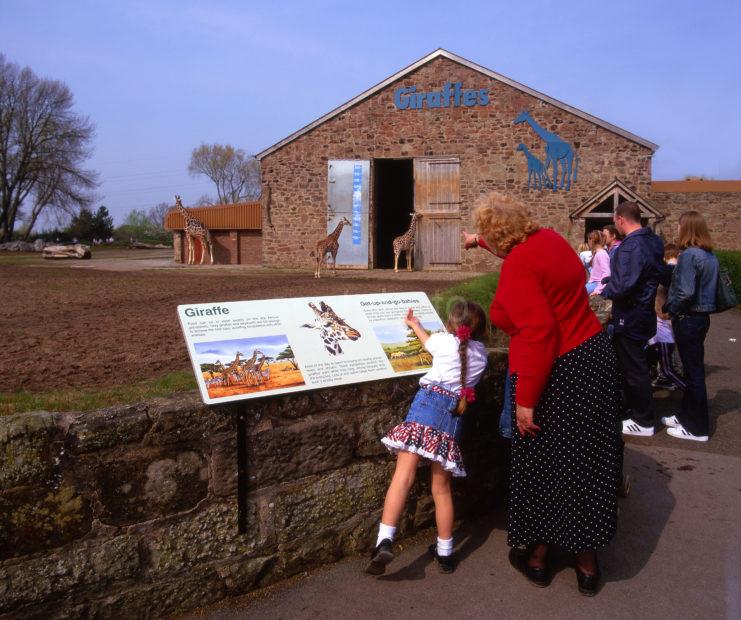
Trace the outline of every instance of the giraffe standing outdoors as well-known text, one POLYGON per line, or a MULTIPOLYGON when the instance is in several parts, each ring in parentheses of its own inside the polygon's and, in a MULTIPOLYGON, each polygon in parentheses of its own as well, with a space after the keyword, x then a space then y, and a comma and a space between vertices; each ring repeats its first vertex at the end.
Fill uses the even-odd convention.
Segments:
POLYGON ((407 271, 413 271, 412 262, 413 258, 416 234, 416 221, 420 216, 415 212, 410 214, 412 217, 410 225, 407 231, 393 240, 394 264, 394 272, 398 272, 398 262, 401 252, 405 252, 407 271))
POLYGON ((188 255, 187 264, 194 264, 195 253, 194 240, 197 239, 201 242, 202 249, 200 265, 204 263, 206 250, 208 249, 211 265, 214 261, 213 256, 213 248, 210 233, 206 226, 199 220, 191 215, 187 209, 183 207, 180 196, 175 196, 176 201, 175 206, 185 220, 184 233, 187 240, 188 248, 188 255))
MULTIPOLYGON (((327 256, 332 255, 333 275, 336 275, 336 258, 339 248, 339 238, 343 228, 346 225, 350 226, 351 222, 344 216, 337 225, 334 231, 325 238, 317 242, 316 247, 316 259, 317 263, 314 278, 320 278, 321 263, 327 256)), ((310 256, 315 256, 313 251, 310 256)))

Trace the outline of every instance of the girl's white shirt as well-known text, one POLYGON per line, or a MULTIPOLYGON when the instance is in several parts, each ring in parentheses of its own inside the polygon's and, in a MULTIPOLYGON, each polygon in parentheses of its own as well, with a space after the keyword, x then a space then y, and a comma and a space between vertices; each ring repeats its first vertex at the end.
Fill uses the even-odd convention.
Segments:
MULTIPOLYGON (((461 388, 461 368, 459 351, 458 351, 460 340, 453 334, 441 332, 431 335, 425 343, 425 348, 433 355, 432 367, 420 380, 420 385, 431 384, 436 384, 456 394, 461 388)), ((488 357, 484 344, 475 340, 469 340, 467 344, 467 368, 466 387, 473 387, 478 383, 487 365, 488 357)))

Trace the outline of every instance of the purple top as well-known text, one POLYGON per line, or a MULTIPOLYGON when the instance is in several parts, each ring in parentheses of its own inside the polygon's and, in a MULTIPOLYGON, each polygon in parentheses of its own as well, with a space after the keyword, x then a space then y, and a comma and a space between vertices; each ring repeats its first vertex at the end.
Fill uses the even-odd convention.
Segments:
POLYGON ((606 285, 601 283, 602 279, 610 276, 610 260, 607 252, 603 249, 598 249, 592 259, 592 268, 589 282, 595 282, 599 283, 593 293, 600 294, 606 285))

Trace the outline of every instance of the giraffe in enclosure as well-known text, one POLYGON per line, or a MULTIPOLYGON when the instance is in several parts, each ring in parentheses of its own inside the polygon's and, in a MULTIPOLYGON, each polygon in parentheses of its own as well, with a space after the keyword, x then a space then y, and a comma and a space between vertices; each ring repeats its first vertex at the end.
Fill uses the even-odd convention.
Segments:
MULTIPOLYGON (((316 247, 316 259, 317 263, 314 278, 320 278, 321 263, 328 255, 332 255, 333 273, 336 277, 336 258, 339 248, 339 238, 343 228, 346 225, 351 226, 351 222, 346 217, 342 217, 333 232, 323 239, 317 242, 316 247)), ((315 256, 314 251, 309 256, 315 256)))
POLYGON ((338 341, 345 340, 350 340, 354 341, 360 338, 361 334, 349 325, 333 311, 331 307, 322 301, 320 304, 321 311, 314 303, 309 302, 309 306, 315 314, 313 325, 309 324, 304 324, 300 327, 319 330, 324 346, 331 355, 336 355, 344 353, 338 341))
POLYGON ((210 257, 210 263, 213 264, 213 248, 210 233, 207 227, 198 219, 192 216, 186 208, 182 204, 180 196, 175 196, 176 201, 175 206, 185 220, 184 233, 188 246, 188 255, 187 264, 194 264, 195 253, 194 242, 197 238, 201 243, 202 249, 200 265, 204 263, 206 250, 208 250, 210 257))
POLYGON ((398 262, 401 252, 404 251, 408 271, 413 271, 412 262, 413 258, 416 234, 416 224, 417 220, 420 216, 415 212, 411 213, 412 218, 408 230, 403 234, 397 237, 393 240, 394 264, 394 272, 398 272, 398 262))

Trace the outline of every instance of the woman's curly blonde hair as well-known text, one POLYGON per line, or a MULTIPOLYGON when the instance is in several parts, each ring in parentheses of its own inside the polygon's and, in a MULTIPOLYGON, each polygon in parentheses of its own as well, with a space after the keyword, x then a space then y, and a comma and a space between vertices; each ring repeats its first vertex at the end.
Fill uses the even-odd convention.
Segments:
POLYGON ((474 205, 474 221, 477 228, 488 242, 500 253, 506 255, 518 244, 525 241, 532 234, 539 230, 540 226, 531 218, 525 206, 509 196, 498 192, 490 192, 477 199, 474 205))

